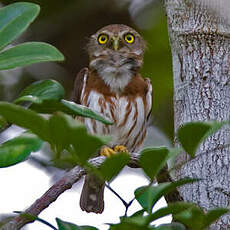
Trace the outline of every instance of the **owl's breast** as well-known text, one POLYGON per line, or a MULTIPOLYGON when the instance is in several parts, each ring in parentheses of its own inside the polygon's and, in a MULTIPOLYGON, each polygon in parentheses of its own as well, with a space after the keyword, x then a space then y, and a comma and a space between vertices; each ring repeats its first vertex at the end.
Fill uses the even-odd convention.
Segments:
POLYGON ((141 144, 145 135, 146 129, 146 115, 144 107, 144 100, 140 97, 130 98, 126 96, 118 97, 120 96, 105 96, 95 91, 91 91, 86 98, 83 99, 84 104, 90 108, 98 112, 103 114, 107 118, 115 123, 112 125, 105 125, 101 122, 90 119, 89 118, 85 119, 85 124, 89 132, 93 134, 110 135, 112 136, 112 145, 124 145, 131 151, 135 150, 137 146, 141 144))

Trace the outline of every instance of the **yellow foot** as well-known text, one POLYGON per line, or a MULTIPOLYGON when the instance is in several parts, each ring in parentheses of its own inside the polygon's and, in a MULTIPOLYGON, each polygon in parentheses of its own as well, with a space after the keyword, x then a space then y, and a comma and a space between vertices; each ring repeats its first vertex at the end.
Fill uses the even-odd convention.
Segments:
POLYGON ((104 156, 109 157, 115 154, 117 154, 115 153, 117 152, 112 149, 108 147, 103 147, 100 152, 100 155, 104 156))
POLYGON ((129 154, 128 150, 125 146, 121 145, 117 145, 114 147, 114 151, 117 152, 121 152, 129 154))

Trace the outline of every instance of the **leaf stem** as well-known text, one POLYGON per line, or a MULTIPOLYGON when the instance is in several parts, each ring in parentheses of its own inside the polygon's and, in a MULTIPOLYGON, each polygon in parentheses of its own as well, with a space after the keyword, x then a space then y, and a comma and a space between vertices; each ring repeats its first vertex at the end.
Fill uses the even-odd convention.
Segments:
POLYGON ((37 217, 37 219, 36 220, 48 226, 54 230, 59 230, 57 228, 48 222, 43 219, 37 217))

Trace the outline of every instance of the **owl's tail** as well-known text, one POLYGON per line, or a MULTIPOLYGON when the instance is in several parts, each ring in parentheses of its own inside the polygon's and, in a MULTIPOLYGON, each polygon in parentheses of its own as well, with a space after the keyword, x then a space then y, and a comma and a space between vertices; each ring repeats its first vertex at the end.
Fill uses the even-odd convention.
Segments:
POLYGON ((85 178, 85 180, 81 194, 80 201, 80 206, 82 210, 87 212, 102 213, 104 209, 104 189, 105 185, 103 181, 99 178, 96 176, 91 174, 87 174, 85 178))

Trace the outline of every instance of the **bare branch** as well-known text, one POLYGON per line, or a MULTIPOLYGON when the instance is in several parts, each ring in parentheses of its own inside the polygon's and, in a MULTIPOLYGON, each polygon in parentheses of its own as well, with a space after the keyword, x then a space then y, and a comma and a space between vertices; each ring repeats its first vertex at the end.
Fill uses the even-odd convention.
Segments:
MULTIPOLYGON (((75 167, 69 171, 38 199, 27 209, 23 212, 33 216, 37 216, 53 202, 64 192, 72 187, 73 185, 74 184, 80 180, 82 176, 86 174, 86 170, 78 166, 75 167)), ((25 225, 34 221, 35 220, 31 220, 31 218, 26 218, 24 214, 16 216, 12 221, 9 222, 5 225, 0 228, 0 230, 19 230, 25 225)), ((100 166, 104 161, 106 157, 100 156, 89 160, 89 163, 96 167, 100 166)), ((131 156, 130 161, 128 165, 129 167, 136 168, 138 167, 138 157, 139 155, 135 153, 134 152, 131 156)))

